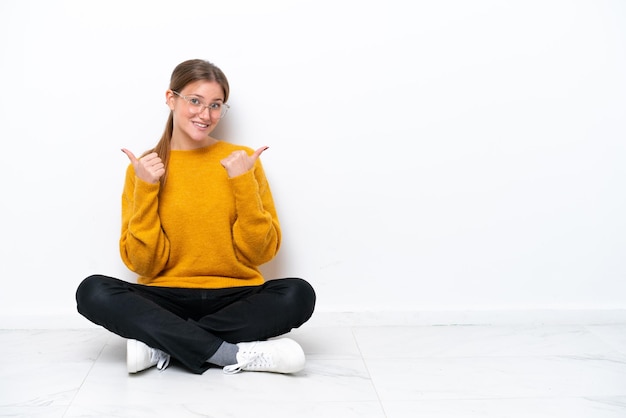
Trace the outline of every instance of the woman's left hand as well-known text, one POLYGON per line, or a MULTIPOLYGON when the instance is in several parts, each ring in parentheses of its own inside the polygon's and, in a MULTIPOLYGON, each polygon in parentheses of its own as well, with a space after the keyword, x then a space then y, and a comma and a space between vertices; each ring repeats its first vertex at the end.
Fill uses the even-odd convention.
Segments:
POLYGON ((241 150, 233 152, 227 157, 220 161, 222 166, 226 169, 229 177, 233 178, 243 174, 251 169, 263 151, 264 152, 268 147, 267 145, 256 150, 252 155, 248 155, 246 151, 241 150))

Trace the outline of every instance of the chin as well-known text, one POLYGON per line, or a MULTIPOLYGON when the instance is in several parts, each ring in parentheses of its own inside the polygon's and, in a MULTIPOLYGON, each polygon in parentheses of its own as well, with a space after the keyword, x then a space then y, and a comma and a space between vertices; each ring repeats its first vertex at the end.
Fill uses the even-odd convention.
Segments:
POLYGON ((205 142, 210 135, 209 133, 205 133, 207 134, 196 135, 189 138, 194 142, 199 143, 205 142))

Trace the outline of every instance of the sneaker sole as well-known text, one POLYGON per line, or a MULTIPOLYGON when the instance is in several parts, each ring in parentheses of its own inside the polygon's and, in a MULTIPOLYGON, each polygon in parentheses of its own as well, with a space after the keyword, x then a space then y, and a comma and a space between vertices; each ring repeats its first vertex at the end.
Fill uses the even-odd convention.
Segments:
POLYGON ((127 342, 127 367, 128 373, 133 374, 138 372, 138 366, 135 360, 136 360, 137 342, 136 340, 129 339, 127 342))

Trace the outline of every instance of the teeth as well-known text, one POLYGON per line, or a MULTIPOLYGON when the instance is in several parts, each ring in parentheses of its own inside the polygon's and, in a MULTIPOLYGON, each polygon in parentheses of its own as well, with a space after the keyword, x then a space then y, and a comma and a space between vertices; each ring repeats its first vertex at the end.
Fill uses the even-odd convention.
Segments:
POLYGON ((194 124, 202 128, 205 128, 209 126, 210 125, 205 124, 201 124, 201 123, 194 122, 194 124))

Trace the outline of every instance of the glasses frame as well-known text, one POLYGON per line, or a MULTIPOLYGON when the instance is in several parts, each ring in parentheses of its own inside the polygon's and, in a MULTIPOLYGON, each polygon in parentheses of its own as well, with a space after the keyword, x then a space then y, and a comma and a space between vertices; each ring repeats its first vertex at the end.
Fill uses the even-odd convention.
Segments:
POLYGON ((187 102, 189 108, 199 108, 197 115, 203 112, 205 108, 208 109, 210 114, 213 116, 217 109, 211 107, 212 105, 219 104, 220 107, 217 119, 222 119, 228 112, 231 106, 225 103, 211 103, 207 104, 199 99, 198 97, 192 97, 184 95, 174 90, 170 90, 175 94, 187 102), (190 101, 194 99, 200 103, 193 103, 190 101))

